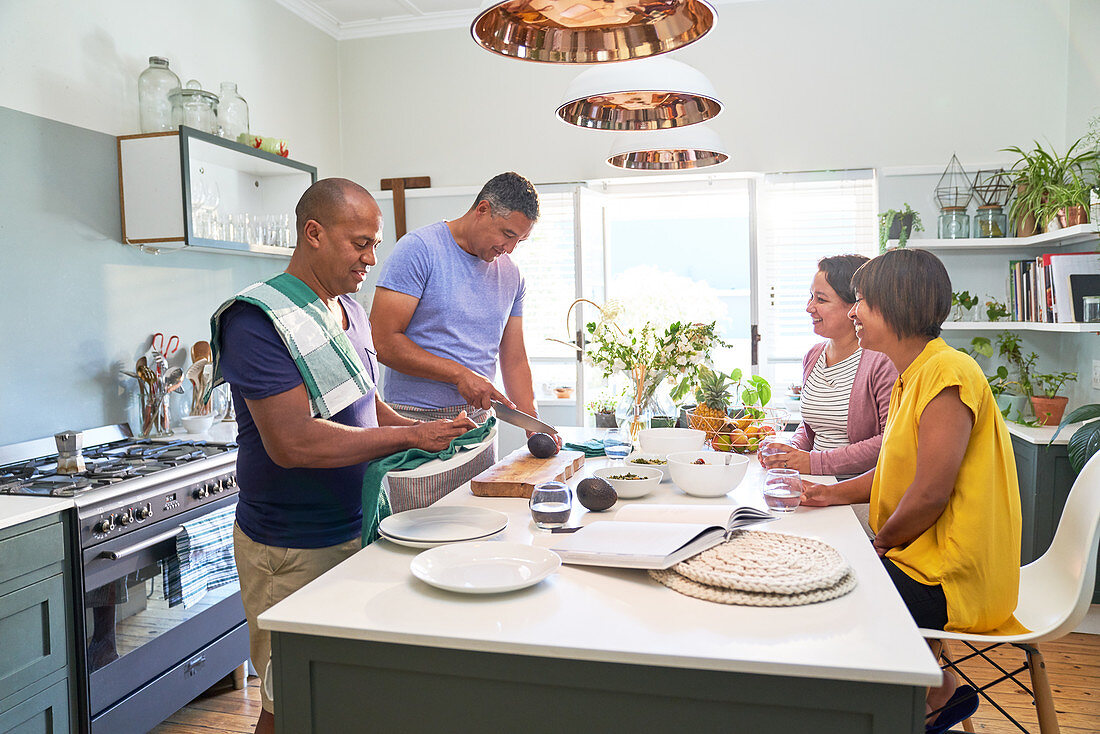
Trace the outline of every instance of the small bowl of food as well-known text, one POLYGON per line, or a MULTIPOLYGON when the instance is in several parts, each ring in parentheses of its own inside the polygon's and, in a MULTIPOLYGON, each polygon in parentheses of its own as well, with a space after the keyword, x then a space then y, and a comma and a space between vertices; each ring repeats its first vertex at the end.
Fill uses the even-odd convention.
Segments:
POLYGON ((705 430, 674 428, 652 428, 639 431, 638 440, 642 452, 666 456, 672 453, 687 451, 696 451, 701 450, 707 437, 705 430))
POLYGON ((655 491, 663 476, 662 470, 655 466, 626 465, 622 466, 601 467, 593 470, 592 474, 609 482, 615 490, 620 499, 634 499, 643 497, 655 491))
POLYGON ((750 457, 745 455, 708 451, 693 451, 670 454, 668 458, 668 466, 673 482, 686 493, 693 496, 713 498, 725 495, 736 488, 745 477, 750 457))
POLYGON ((647 467, 653 467, 662 470, 663 477, 661 481, 670 481, 670 476, 667 467, 667 458, 663 455, 651 453, 635 452, 627 456, 625 460, 627 466, 632 467, 638 466, 647 467))

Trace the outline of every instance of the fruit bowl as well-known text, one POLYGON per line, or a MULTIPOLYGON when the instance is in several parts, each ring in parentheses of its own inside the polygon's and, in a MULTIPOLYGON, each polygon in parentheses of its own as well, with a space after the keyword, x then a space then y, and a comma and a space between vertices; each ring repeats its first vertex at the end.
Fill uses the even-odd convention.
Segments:
POLYGON ((789 413, 785 409, 773 408, 743 407, 728 416, 715 417, 698 415, 692 410, 686 411, 692 426, 706 432, 708 444, 716 451, 744 453, 754 453, 765 436, 776 434, 783 430, 789 413))
POLYGON ((634 499, 646 496, 656 490, 663 476, 663 471, 657 467, 652 467, 630 465, 622 466, 601 467, 593 470, 592 474, 605 480, 611 484, 620 499, 634 499), (640 479, 617 479, 613 477, 632 474, 643 478, 640 479))

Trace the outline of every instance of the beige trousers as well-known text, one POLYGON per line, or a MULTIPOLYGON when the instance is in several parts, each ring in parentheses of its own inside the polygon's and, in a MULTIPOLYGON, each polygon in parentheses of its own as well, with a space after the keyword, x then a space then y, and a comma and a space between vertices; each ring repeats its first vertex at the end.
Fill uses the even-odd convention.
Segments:
POLYGON ((312 549, 293 549, 265 545, 251 540, 235 523, 233 535, 235 560, 240 580, 241 592, 250 638, 250 656, 254 667, 261 677, 261 692, 263 709, 274 714, 273 702, 267 695, 263 681, 271 655, 271 633, 258 627, 256 618, 266 610, 360 550, 362 546, 359 537, 335 546, 312 549))

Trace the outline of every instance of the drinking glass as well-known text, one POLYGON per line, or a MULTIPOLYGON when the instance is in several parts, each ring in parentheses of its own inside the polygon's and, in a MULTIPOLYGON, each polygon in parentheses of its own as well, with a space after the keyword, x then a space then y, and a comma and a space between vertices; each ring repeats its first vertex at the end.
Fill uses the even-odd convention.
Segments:
POLYGON ((797 470, 785 468, 767 469, 765 478, 764 495, 765 502, 772 511, 784 513, 794 511, 799 505, 802 492, 802 480, 797 470))
POLYGON ((763 465, 767 467, 767 459, 772 456, 781 453, 785 445, 782 439, 775 435, 768 435, 763 439, 759 445, 758 450, 763 465))
POLYGON ((621 461, 632 452, 632 440, 628 429, 624 428, 611 428, 605 434, 603 440, 604 449, 607 456, 611 459, 621 461))
POLYGON ((532 492, 529 503, 533 521, 537 528, 547 530, 563 527, 569 519, 573 493, 569 486, 561 482, 551 481, 536 485, 532 492))

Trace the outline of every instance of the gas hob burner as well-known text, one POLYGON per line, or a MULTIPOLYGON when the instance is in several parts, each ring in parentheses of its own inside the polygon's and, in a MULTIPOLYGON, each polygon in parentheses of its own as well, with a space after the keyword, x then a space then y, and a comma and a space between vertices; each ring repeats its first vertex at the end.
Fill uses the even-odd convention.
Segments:
POLYGON ((66 497, 72 497, 95 486, 92 480, 81 476, 75 476, 53 475, 55 476, 40 477, 16 484, 6 485, 0 485, 0 493, 9 494, 66 497))

